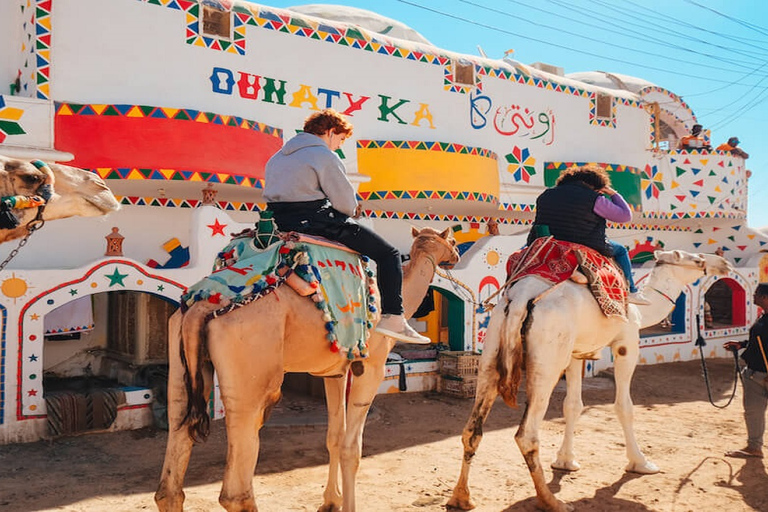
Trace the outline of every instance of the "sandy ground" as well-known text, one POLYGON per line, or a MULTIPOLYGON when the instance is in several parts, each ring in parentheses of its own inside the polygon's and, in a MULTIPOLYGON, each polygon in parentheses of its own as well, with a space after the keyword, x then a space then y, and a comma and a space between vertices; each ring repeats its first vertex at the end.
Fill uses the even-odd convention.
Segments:
MULTIPOLYGON (((561 404, 564 394, 562 383, 556 389, 542 433, 542 458, 550 487, 563 500, 584 511, 768 511, 768 478, 765 460, 724 458, 723 451, 745 445, 740 388, 734 403, 722 410, 709 405, 699 361, 639 367, 633 383, 636 434, 646 455, 663 470, 657 475, 642 476, 625 473, 624 439, 612 409, 613 383, 608 377, 585 380, 584 400, 586 407, 578 426, 576 448, 583 469, 572 474, 549 470, 562 434, 561 404)), ((154 510, 153 495, 161 467, 166 437, 165 432, 147 429, 139 431, 85 435, 23 445, 0 446, 0 511, 75 511, 106 512, 154 510)), ((442 511, 458 475, 461 457, 460 434, 473 402, 430 393, 378 396, 365 431, 364 457, 357 482, 359 511, 442 511)), ((261 512, 314 511, 320 503, 326 475, 325 428, 316 421, 322 419, 322 406, 314 399, 296 398, 284 401, 263 433, 260 460, 253 480, 261 512), (285 426, 294 421, 310 425, 285 426)), ((513 438, 522 409, 512 410, 499 401, 491 413, 469 482, 480 511, 535 511, 533 485, 513 438)), ((199 512, 219 509, 217 501, 225 460, 226 439, 222 421, 218 421, 208 442, 194 450, 186 482, 187 510, 199 512)), ((732 360, 717 360, 708 362, 716 402, 723 404, 731 391, 732 360)))

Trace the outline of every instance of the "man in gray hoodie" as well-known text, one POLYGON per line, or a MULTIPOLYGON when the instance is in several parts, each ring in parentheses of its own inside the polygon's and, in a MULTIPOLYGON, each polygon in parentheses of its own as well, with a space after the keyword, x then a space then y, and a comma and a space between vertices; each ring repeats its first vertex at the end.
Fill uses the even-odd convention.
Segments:
POLYGON ((342 115, 332 109, 325 109, 309 116, 305 121, 304 130, 286 143, 283 148, 270 158, 266 166, 264 197, 280 231, 294 231, 320 236, 337 241, 375 261, 377 265, 377 279, 381 296, 382 317, 375 331, 399 340, 411 343, 431 343, 430 339, 421 335, 410 327, 403 316, 401 289, 402 285, 402 269, 399 251, 372 230, 355 222, 352 218, 359 216, 360 210, 353 187, 347 178, 344 164, 335 152, 352 133, 353 127, 342 115))

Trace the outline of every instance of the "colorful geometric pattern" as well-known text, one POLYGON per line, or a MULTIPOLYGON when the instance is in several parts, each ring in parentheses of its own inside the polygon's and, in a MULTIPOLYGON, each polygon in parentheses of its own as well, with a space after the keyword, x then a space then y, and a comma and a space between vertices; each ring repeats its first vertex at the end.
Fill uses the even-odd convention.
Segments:
POLYGON ((520 148, 515 146, 512 153, 505 155, 505 159, 509 162, 507 169, 513 176, 514 180, 518 182, 522 181, 526 183, 530 183, 530 177, 536 174, 535 167, 536 160, 531 156, 528 148, 520 148))
POLYGON ((6 139, 8 135, 20 135, 26 133, 20 123, 18 122, 25 110, 6 106, 5 101, 2 95, 0 95, 0 144, 6 139))
POLYGON ((191 109, 182 109, 142 105, 120 104, 80 104, 55 102, 55 112, 57 116, 108 116, 138 118, 170 119, 241 128, 247 130, 257 131, 269 135, 282 138, 282 129, 262 123, 235 116, 224 115, 191 109))
POLYGON ((369 140, 361 139, 357 141, 357 149, 404 149, 430 151, 440 151, 450 153, 466 154, 490 158, 495 160, 499 157, 492 151, 484 148, 465 146, 460 144, 432 141, 408 141, 386 140, 369 140))
MULTIPOLYGON (((162 198, 131 196, 115 196, 121 205, 132 206, 147 206, 177 208, 197 208, 203 204, 202 200, 162 198)), ((249 202, 222 202, 215 203, 219 208, 226 211, 234 211, 255 212, 260 211, 266 204, 261 204, 249 202)))
MULTIPOLYGON (((203 25, 202 14, 203 10, 200 4, 194 3, 186 12, 187 21, 186 42, 188 44, 240 55, 245 55, 245 32, 246 24, 251 17, 250 12, 243 8, 238 6, 233 8, 230 17, 232 21, 232 40, 203 34, 201 28, 203 25)), ((219 4, 222 11, 229 11, 226 6, 219 4)), ((178 2, 168 2, 175 3, 178 5, 178 2)))
POLYGON ((664 191, 665 189, 663 182, 663 175, 658 169, 656 165, 652 166, 647 163, 644 169, 643 176, 641 183, 646 199, 654 198, 658 200, 660 191, 664 191))
POLYGON ((696 123, 696 118, 692 110, 682 98, 675 94, 667 90, 657 86, 651 86, 640 89, 637 94, 640 96, 644 96, 649 94, 656 93, 665 96, 671 100, 670 104, 674 106, 675 111, 665 109, 665 112, 673 117, 682 124, 687 124, 687 122, 677 115, 681 107, 690 113, 691 119, 696 123))
POLYGON ((412 199, 435 199, 458 200, 479 201, 491 203, 497 203, 499 199, 490 194, 485 193, 461 191, 410 190, 410 191, 397 190, 392 191, 370 191, 366 192, 362 191, 358 193, 358 197, 362 200, 412 199))
POLYGON ((37 0, 35 8, 34 20, 35 34, 35 64, 29 63, 29 68, 36 67, 35 76, 33 83, 36 85, 36 96, 40 99, 50 99, 51 40, 51 29, 52 21, 51 16, 53 0, 37 0))
POLYGON ((245 176, 217 173, 211 173, 170 169, 112 168, 94 168, 88 170, 106 180, 118 179, 123 180, 151 180, 188 181, 230 184, 259 189, 264 189, 264 180, 245 176))
POLYGON ((483 86, 479 73, 481 66, 477 64, 473 63, 474 69, 474 78, 475 84, 472 85, 455 82, 452 70, 456 60, 447 62, 444 66, 444 90, 451 92, 456 92, 464 94, 468 93, 475 89, 482 90, 483 86))
POLYGON ((162 296, 176 301, 186 287, 166 277, 150 274, 138 264, 125 260, 106 260, 98 263, 78 279, 63 283, 41 293, 27 302, 21 310, 18 321, 19 326, 17 392, 17 420, 39 418, 45 415, 45 402, 43 398, 43 319, 46 314, 57 307, 70 301, 73 295, 81 296, 118 290, 134 290, 162 296))
POLYGON ((597 103, 598 93, 594 92, 590 94, 590 101, 589 118, 590 124, 600 126, 616 128, 617 108, 617 99, 615 96, 611 96, 611 113, 610 118, 602 118, 597 116, 597 103))

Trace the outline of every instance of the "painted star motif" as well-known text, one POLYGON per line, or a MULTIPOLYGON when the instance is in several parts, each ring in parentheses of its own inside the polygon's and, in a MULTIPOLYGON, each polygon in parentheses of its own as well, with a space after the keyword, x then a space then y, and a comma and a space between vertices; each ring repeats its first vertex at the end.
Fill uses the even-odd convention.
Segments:
POLYGON ((33 389, 28 391, 28 396, 33 397, 33 396, 37 396, 37 390, 33 389))
POLYGON ((78 290, 76 289, 70 289, 69 292, 71 296, 74 296, 78 294, 78 290))
POLYGON ((34 362, 38 360, 38 356, 37 356, 33 354, 29 356, 29 360, 30 362, 34 362))
POLYGON ((113 274, 109 275, 105 275, 110 281, 109 287, 111 287, 118 284, 124 287, 126 285, 122 282, 129 274, 120 274, 118 268, 116 267, 113 274))
POLYGON ((212 230, 211 236, 214 236, 218 234, 225 236, 224 232, 224 228, 228 225, 219 223, 218 219, 215 219, 215 220, 214 224, 210 225, 206 225, 212 230))
POLYGON ((34 313, 35 314, 30 315, 30 319, 33 321, 39 320, 39 318, 40 318, 38 314, 34 313))
POLYGON ((157 291, 161 291, 160 292, 164 291, 164 285, 158 285, 157 287, 157 291))

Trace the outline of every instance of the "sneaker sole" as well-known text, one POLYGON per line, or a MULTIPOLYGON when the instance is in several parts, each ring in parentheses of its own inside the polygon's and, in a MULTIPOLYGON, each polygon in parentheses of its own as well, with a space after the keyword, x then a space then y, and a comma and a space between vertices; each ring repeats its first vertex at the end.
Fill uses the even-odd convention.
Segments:
POLYGON ((408 337, 396 332, 385 329, 376 328, 375 331, 376 332, 395 339, 401 341, 414 344, 418 344, 427 345, 432 343, 432 339, 426 338, 423 340, 419 338, 414 338, 408 337))

